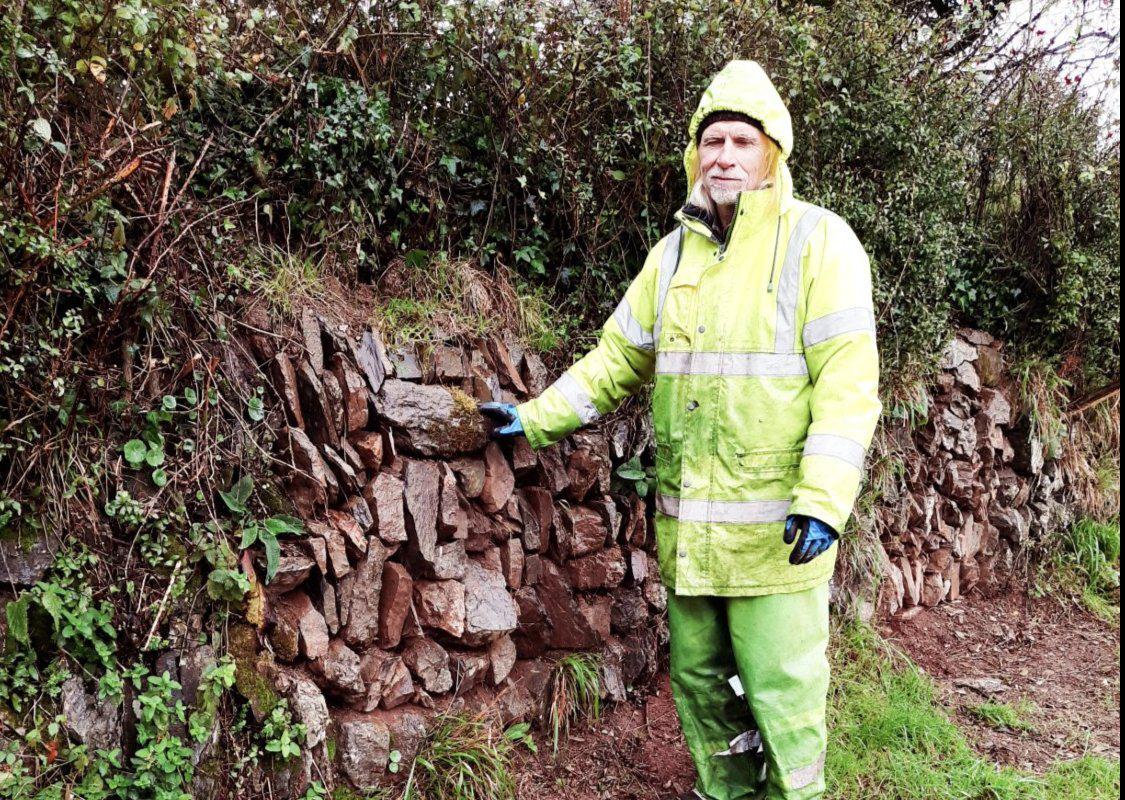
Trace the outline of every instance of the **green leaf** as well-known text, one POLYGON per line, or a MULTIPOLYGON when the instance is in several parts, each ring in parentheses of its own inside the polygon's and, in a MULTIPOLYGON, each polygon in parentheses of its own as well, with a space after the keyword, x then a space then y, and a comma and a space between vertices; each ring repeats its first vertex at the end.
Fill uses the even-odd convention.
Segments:
POLYGON ((152 467, 160 467, 164 462, 165 456, 162 445, 158 447, 149 447, 145 455, 145 462, 152 467))
POLYGON ((278 570, 280 559, 280 546, 277 538, 269 534, 263 534, 259 533, 259 540, 264 544, 267 565, 265 579, 266 583, 270 583, 278 570))
POLYGON ((646 477, 646 473, 642 470, 636 469, 627 469, 626 467, 618 468, 617 475, 623 479, 631 481, 638 481, 643 479, 646 477))
POLYGON ((247 412, 250 419, 257 422, 263 420, 265 415, 263 402, 261 398, 255 396, 248 401, 247 408, 247 412))
POLYGON ((162 487, 168 484, 169 479, 166 471, 160 468, 158 468, 152 471, 151 477, 154 483, 158 487, 162 487))
POLYGON ((286 515, 279 515, 265 520, 263 523, 264 527, 272 534, 276 536, 284 534, 303 534, 304 530, 302 521, 294 517, 286 515))
POLYGON ((52 130, 49 121, 40 117, 29 122, 33 132, 41 139, 45 142, 50 142, 52 139, 52 130))
POLYGON ((253 478, 249 475, 245 475, 227 492, 220 492, 220 496, 229 510, 234 514, 243 515, 247 513, 246 503, 250 496, 253 490, 253 478))
POLYGON ((611 170, 611 175, 614 179, 618 181, 622 181, 626 179, 626 173, 620 170, 611 170))
POLYGON ((124 457, 130 466, 137 467, 144 463, 149 448, 145 442, 139 439, 132 439, 125 444, 123 448, 124 457))
POLYGON ((162 408, 166 411, 171 412, 175 410, 177 405, 176 397, 171 395, 164 395, 162 398, 162 408))
POLYGON ((259 536, 260 528, 256 525, 251 525, 243 529, 239 547, 240 550, 245 550, 252 546, 255 542, 259 540, 259 536))
POLYGON ((11 640, 24 645, 29 645, 28 620, 28 609, 31 598, 26 592, 20 599, 7 603, 5 610, 7 619, 8 635, 11 640))

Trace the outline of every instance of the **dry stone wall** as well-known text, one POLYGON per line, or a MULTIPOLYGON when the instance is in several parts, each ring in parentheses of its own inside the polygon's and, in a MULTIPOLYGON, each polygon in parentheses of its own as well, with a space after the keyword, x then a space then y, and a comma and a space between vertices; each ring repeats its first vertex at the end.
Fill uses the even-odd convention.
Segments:
MULTIPOLYGON (((390 352, 372 331, 356 332, 312 312, 304 313, 297 339, 278 351, 269 335, 252 335, 249 344, 277 392, 284 486, 309 535, 285 543, 277 575, 267 587, 258 669, 285 696, 310 735, 300 762, 275 776, 277 785, 298 797, 313 778, 363 789, 385 784, 392 749, 409 761, 424 738, 429 718, 439 710, 494 710, 506 723, 538 714, 555 657, 566 651, 595 651, 603 655, 603 691, 615 700, 654 669, 666 632, 663 614, 667 601, 653 558, 653 529, 643 500, 610 490, 613 467, 648 448, 652 434, 643 420, 615 419, 605 429, 581 431, 556 447, 533 452, 524 439, 490 442, 476 403, 489 400, 516 402, 544 391, 549 373, 536 355, 501 337, 390 352)), ((882 614, 909 613, 1001 584, 1021 549, 1059 523, 1064 488, 1062 474, 1014 412, 1000 343, 982 332, 965 330, 951 343, 923 425, 885 424, 885 456, 900 466, 874 512, 884 572, 877 605, 882 614)), ((247 327, 268 333, 269 321, 258 316, 247 327)))
POLYGON ((879 603, 882 614, 907 613, 951 601, 976 588, 986 592, 999 588, 1011 573, 1015 557, 1027 546, 1063 524, 1065 485, 1058 464, 1046 459, 1044 447, 1014 411, 1013 390, 1004 366, 1002 343, 982 331, 961 330, 946 351, 926 423, 917 429, 901 424, 888 424, 885 429, 889 440, 888 457, 902 466, 901 480, 881 500, 875 514, 885 557, 879 603))
MULTIPOLYGON (((652 555, 652 527, 643 502, 633 494, 611 494, 611 468, 644 448, 650 437, 640 424, 621 419, 605 431, 584 431, 555 447, 533 452, 524 439, 490 442, 476 403, 489 400, 518 401, 547 387, 547 370, 536 355, 499 338, 389 352, 370 330, 360 334, 313 312, 304 313, 297 341, 278 351, 263 333, 251 337, 250 345, 281 401, 282 485, 307 526, 307 536, 285 542, 276 576, 266 587, 262 650, 273 655, 256 661, 310 731, 302 761, 276 778, 295 797, 314 779, 366 789, 386 783, 389 753, 397 749, 409 761, 424 736, 428 716, 443 709, 494 709, 505 722, 533 717, 545 692, 553 659, 562 651, 596 651, 602 655, 602 684, 609 698, 624 699, 626 688, 655 670, 666 599, 652 555)), ((265 332, 269 321, 258 316, 247 326, 265 332)))

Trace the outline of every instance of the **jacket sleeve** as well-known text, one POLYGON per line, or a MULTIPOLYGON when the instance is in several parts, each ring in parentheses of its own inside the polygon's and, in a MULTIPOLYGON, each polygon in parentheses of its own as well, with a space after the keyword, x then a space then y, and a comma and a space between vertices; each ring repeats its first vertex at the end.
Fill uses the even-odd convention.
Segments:
POLYGON ((616 409, 625 398, 635 393, 654 376, 655 350, 653 331, 655 323, 655 300, 660 257, 668 238, 651 250, 640 273, 633 281, 610 319, 605 323, 597 346, 578 361, 537 398, 518 406, 517 411, 531 447, 540 448, 555 443, 576 429, 616 409))
POLYGON ((869 259, 851 229, 840 218, 832 216, 826 221, 824 243, 807 292, 805 323, 801 333, 813 389, 811 395, 811 418, 790 513, 818 518, 842 534, 851 513, 863 476, 865 457, 883 408, 878 394, 879 370, 869 259))

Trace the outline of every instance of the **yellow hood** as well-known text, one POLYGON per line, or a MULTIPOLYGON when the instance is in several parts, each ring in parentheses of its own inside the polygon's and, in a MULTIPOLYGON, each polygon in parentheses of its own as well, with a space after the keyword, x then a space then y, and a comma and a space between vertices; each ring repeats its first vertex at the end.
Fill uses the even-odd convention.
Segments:
MULTIPOLYGON (((684 156, 684 164, 690 189, 699 164, 695 141, 697 129, 708 114, 717 111, 730 111, 744 114, 760 122, 764 131, 780 145, 782 162, 786 161, 793 148, 792 124, 789 112, 772 82, 760 65, 751 60, 737 60, 729 63, 715 76, 705 91, 689 124, 687 145, 684 156)), ((787 177, 784 162, 782 166, 783 180, 787 177)))

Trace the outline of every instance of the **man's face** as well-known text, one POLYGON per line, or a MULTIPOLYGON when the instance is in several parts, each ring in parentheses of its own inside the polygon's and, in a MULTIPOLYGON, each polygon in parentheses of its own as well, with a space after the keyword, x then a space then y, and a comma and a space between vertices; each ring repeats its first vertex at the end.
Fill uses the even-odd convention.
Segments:
POLYGON ((713 202, 721 207, 735 204, 739 192, 759 188, 763 168, 767 155, 767 143, 764 134, 751 124, 741 121, 719 121, 711 124, 703 132, 698 149, 704 186, 713 202))

